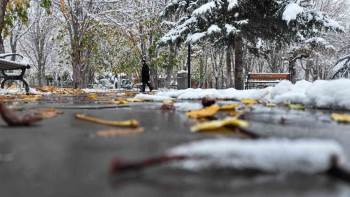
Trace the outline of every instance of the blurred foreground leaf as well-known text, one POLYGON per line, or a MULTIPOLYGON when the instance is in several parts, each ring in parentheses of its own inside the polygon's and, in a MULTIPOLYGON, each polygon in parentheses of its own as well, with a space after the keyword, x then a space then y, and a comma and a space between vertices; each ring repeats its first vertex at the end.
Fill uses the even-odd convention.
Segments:
POLYGON ((220 109, 220 110, 225 111, 234 111, 241 105, 238 103, 234 103, 236 104, 230 104, 221 106, 220 109))
POLYGON ((240 102, 246 105, 254 105, 258 103, 259 102, 255 99, 247 98, 245 99, 241 99, 241 101, 240 102))
POLYGON ((331 116, 332 119, 337 122, 344 123, 350 123, 350 115, 348 114, 341 114, 333 113, 331 116))
POLYGON ((288 105, 289 109, 296 110, 305 110, 305 106, 302 104, 290 104, 288 105))

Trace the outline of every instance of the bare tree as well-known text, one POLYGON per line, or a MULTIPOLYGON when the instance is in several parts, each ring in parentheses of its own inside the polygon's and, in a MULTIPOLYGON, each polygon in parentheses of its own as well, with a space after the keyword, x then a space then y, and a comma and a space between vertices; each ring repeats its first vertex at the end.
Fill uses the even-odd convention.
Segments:
MULTIPOLYGON (((36 4, 32 10, 31 17, 31 24, 25 37, 21 42, 22 50, 35 66, 37 69, 37 76, 39 87, 43 85, 48 59, 52 51, 54 42, 54 38, 53 38, 55 30, 56 23, 54 17, 47 15, 46 11, 37 4, 36 4)), ((24 34, 13 34, 18 36, 16 36, 16 40, 24 34)))

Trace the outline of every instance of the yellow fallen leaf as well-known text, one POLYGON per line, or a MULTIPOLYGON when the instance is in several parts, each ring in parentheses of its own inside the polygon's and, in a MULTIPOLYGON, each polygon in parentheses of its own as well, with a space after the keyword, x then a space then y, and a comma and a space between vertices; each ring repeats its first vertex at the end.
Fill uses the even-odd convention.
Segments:
POLYGON ((63 112, 58 110, 54 108, 40 108, 42 109, 37 109, 33 110, 33 113, 37 114, 43 118, 44 119, 48 119, 53 118, 61 114, 63 114, 63 112))
POLYGON ((217 130, 222 129, 225 127, 230 126, 241 128, 247 128, 249 125, 250 124, 246 121, 235 118, 227 118, 223 120, 218 120, 201 123, 198 124, 192 127, 191 130, 192 132, 209 131, 217 130))
POLYGON ((44 87, 39 87, 36 89, 42 92, 53 92, 55 88, 56 87, 50 86, 42 86, 44 87))
POLYGON ((124 105, 128 104, 128 101, 124 99, 120 98, 118 98, 116 99, 112 102, 118 105, 124 105))
POLYGON ((31 102, 36 101, 42 98, 42 96, 40 95, 20 95, 19 98, 21 101, 27 102, 31 102))
POLYGON ((125 100, 132 103, 133 102, 144 102, 144 100, 140 99, 132 98, 128 98, 125 100))
POLYGON ((134 91, 129 92, 131 91, 126 91, 125 94, 126 97, 134 97, 139 93, 137 92, 132 92, 134 91))
POLYGON ((331 116, 332 119, 337 122, 342 123, 350 123, 350 114, 341 114, 333 113, 331 116))
POLYGON ((126 101, 113 101, 114 104, 121 105, 125 105, 129 103, 126 101))
POLYGON ((133 120, 119 121, 114 121, 101 119, 93 116, 90 116, 82 114, 77 113, 75 116, 77 119, 92 122, 98 124, 110 126, 123 127, 139 127, 140 124, 139 123, 137 120, 133 120))
POLYGON ((241 105, 238 103, 234 103, 236 104, 230 104, 221 106, 220 109, 220 110, 225 111, 234 111, 241 105))
POLYGON ((247 98, 246 99, 242 99, 241 102, 242 103, 246 105, 254 105, 258 103, 259 102, 255 99, 247 98))
POLYGON ((305 110, 305 106, 301 104, 290 104, 288 105, 289 109, 296 110, 305 110))
POLYGON ((236 118, 238 118, 245 113, 242 111, 231 111, 230 113, 229 111, 229 116, 236 118))
POLYGON ((186 115, 190 118, 198 119, 201 118, 205 118, 212 117, 216 115, 220 109, 221 108, 217 105, 213 105, 211 106, 206 108, 200 109, 202 110, 197 110, 186 113, 186 115))
POLYGON ((141 126, 140 128, 128 129, 110 129, 99 131, 96 134, 96 136, 101 137, 107 137, 105 138, 111 137, 124 136, 137 134, 145 132, 144 131, 144 130, 141 126))
POLYGON ((98 95, 95 93, 91 93, 86 96, 91 100, 97 100, 98 95))

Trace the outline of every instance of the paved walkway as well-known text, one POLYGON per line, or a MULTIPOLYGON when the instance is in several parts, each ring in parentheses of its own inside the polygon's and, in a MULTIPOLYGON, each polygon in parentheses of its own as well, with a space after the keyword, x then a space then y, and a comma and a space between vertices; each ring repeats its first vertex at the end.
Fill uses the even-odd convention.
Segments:
MULTIPOLYGON (((116 156, 131 159, 138 159, 159 154, 169 148, 182 143, 198 139, 213 137, 212 135, 203 135, 190 133, 189 128, 190 123, 182 112, 161 112, 158 104, 134 105, 129 108, 113 108, 97 109, 87 109, 74 105, 78 109, 63 109, 64 114, 54 119, 47 120, 33 127, 25 128, 8 128, 0 120, 0 152, 8 161, 0 163, 0 176, 2 180, 0 186, 0 195, 18 197, 38 196, 53 197, 70 197, 149 196, 153 197, 206 196, 298 196, 308 197, 339 196, 350 196, 350 186, 325 176, 307 176, 295 175, 287 178, 279 175, 252 175, 210 171, 197 173, 178 170, 166 166, 154 168, 135 175, 126 177, 112 178, 108 176, 108 168, 110 160, 116 156), (73 115, 77 112, 89 114, 108 119, 138 119, 145 130, 143 134, 112 138, 104 138, 93 136, 96 132, 106 127, 76 120, 73 115)), ((260 109, 246 116, 253 121, 251 129, 259 135, 297 138, 302 137, 317 137, 334 138, 343 144, 350 159, 350 127, 334 123, 329 120, 328 115, 317 112, 303 112, 274 109, 260 109), (284 124, 280 124, 281 117, 288 117, 284 124)))

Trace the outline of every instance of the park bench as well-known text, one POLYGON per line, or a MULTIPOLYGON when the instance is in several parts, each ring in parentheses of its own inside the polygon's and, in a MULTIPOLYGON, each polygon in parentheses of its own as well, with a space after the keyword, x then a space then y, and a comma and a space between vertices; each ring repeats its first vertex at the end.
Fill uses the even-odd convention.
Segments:
POLYGON ((246 89, 259 88, 264 88, 275 85, 282 81, 283 80, 290 80, 290 74, 288 73, 250 73, 247 75, 245 87, 246 89))
POLYGON ((19 54, 0 54, 0 70, 2 74, 2 78, 1 87, 3 90, 7 81, 19 81, 23 82, 26 92, 29 93, 29 86, 27 82, 25 81, 24 76, 26 69, 28 69, 31 67, 28 64, 15 61, 17 56, 23 59, 23 56, 19 54), (9 74, 5 71, 14 71, 16 70, 21 70, 20 74, 16 75, 17 74, 9 74), (6 58, 10 57, 10 60, 6 59, 6 58))

